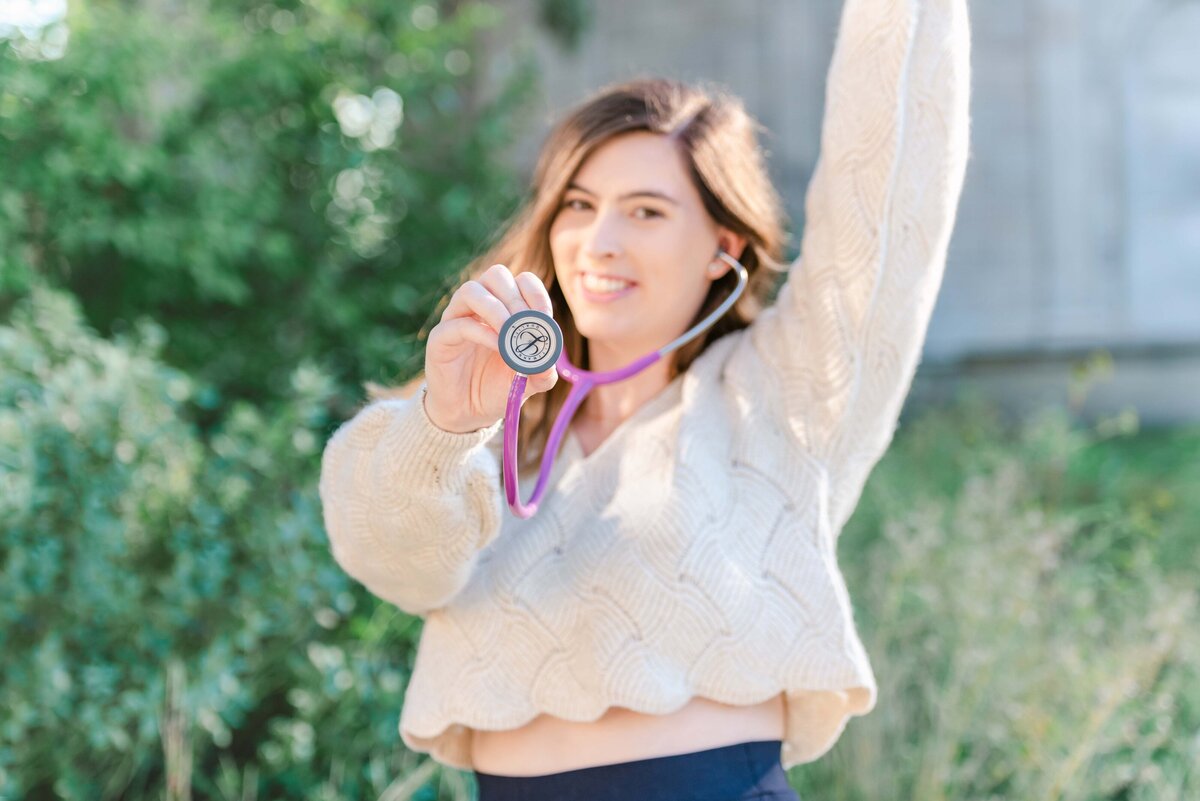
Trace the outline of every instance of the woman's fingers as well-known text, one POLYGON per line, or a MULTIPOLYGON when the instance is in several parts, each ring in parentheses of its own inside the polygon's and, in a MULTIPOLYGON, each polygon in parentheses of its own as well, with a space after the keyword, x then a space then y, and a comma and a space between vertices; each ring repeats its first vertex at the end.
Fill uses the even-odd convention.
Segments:
POLYGON ((442 315, 441 321, 475 314, 499 331, 508 317, 517 312, 532 308, 552 315, 552 308, 548 292, 538 277, 528 271, 516 276, 503 264, 496 264, 483 273, 477 280, 468 280, 455 293, 442 315))
POLYGON ((499 353, 498 336, 487 324, 473 317, 468 316, 444 320, 438 327, 443 330, 443 334, 447 339, 445 344, 452 345, 467 341, 486 347, 494 352, 499 353))
POLYGON ((530 377, 529 386, 536 392, 543 392, 547 391, 557 383, 558 377, 556 369, 553 367, 541 373, 530 377))
POLYGON ((527 271, 519 274, 514 278, 522 293, 524 300, 529 308, 543 312, 548 315, 553 316, 552 304, 548 291, 540 278, 533 273, 527 271))
POLYGON ((481 283, 474 280, 468 280, 455 292, 441 317, 441 322, 476 315, 484 322, 493 327, 497 335, 510 313, 506 305, 481 283))
POLYGON ((495 264, 482 274, 479 280, 489 291, 503 302, 510 315, 530 308, 526 302, 511 271, 504 264, 495 264))

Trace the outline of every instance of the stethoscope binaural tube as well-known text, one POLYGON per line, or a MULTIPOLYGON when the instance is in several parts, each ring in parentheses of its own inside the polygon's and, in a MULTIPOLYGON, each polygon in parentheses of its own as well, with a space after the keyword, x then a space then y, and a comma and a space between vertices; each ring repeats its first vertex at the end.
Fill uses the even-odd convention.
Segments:
POLYGON ((671 343, 616 370, 601 372, 585 370, 572 365, 563 350, 561 329, 549 315, 533 309, 512 313, 499 332, 500 355, 516 371, 508 397, 503 429, 503 479, 509 507, 516 516, 527 519, 535 515, 552 471, 554 456, 573 416, 589 392, 597 385, 612 383, 631 377, 702 333, 722 317, 743 293, 748 282, 748 271, 739 261, 721 249, 716 254, 736 271, 738 285, 716 309, 671 343), (553 424, 544 452, 538 478, 528 503, 522 504, 518 495, 517 466, 517 443, 521 408, 528 377, 545 371, 552 364, 560 376, 573 384, 564 405, 553 424))

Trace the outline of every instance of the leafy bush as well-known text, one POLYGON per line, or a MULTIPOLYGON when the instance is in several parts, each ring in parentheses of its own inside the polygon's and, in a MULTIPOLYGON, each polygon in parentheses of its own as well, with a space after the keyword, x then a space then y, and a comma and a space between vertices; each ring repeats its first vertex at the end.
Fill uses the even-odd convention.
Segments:
POLYGON ((269 403, 285 393, 292 366, 308 358, 351 387, 369 377, 384 383, 422 363, 416 335, 449 276, 457 273, 516 204, 519 186, 501 158, 523 123, 534 75, 531 60, 520 61, 512 79, 486 97, 471 64, 475 35, 498 22, 499 11, 485 3, 431 3, 418 0, 266 4, 226 0, 202 4, 71 3, 68 44, 61 59, 35 60, 13 42, 0 41, 0 211, 0 311, 39 281, 67 288, 79 298, 89 322, 105 336, 134 329, 139 316, 152 317, 167 333, 162 356, 217 391, 207 402, 214 420, 223 396, 269 403))
POLYGON ((355 798, 377 793, 416 767, 416 756, 403 752, 396 726, 419 620, 377 603, 333 563, 321 522, 316 482, 333 382, 309 365, 293 370, 286 403, 267 416, 240 402, 205 444, 189 421, 189 404, 201 388, 187 376, 158 362, 163 331, 149 322, 135 336, 108 343, 83 326, 76 302, 62 293, 36 289, 14 309, 12 325, 0 327, 0 580, 6 589, 0 611, 0 798, 162 798, 168 774, 206 798, 238 798, 246 780, 264 797, 355 798))

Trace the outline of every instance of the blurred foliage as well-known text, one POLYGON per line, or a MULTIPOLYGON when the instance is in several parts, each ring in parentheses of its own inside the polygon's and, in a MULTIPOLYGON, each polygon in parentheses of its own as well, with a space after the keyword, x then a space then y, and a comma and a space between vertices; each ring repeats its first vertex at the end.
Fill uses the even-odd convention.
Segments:
POLYGON ((485 99, 472 68, 474 35, 499 21, 498 11, 485 3, 362 2, 251 3, 222 0, 190 4, 72 3, 68 20, 37 37, 0 40, 0 298, 0 568, 7 596, 0 610, 0 798, 182 798, 188 786, 202 798, 367 798, 416 780, 417 798, 432 798, 424 761, 400 747, 396 721, 420 623, 374 601, 338 569, 329 554, 315 487, 321 446, 367 377, 384 381, 418 368, 422 355, 413 335, 451 278, 512 209, 519 188, 500 158, 521 127, 534 75, 527 60, 485 99))
POLYGON ((196 760, 186 778, 200 798, 238 798, 246 771, 256 774, 259 797, 354 798, 376 795, 419 761, 398 748, 397 718, 419 622, 378 604, 336 566, 328 552, 315 485, 332 381, 309 363, 297 366, 287 382, 285 401, 269 416, 240 401, 204 445, 183 414, 201 387, 183 373, 160 363, 163 330, 151 322, 111 343, 84 328, 77 303, 64 293, 36 288, 14 308, 11 326, 0 327, 0 582, 6 589, 0 614, 0 798, 161 798, 166 770, 163 742, 173 731, 196 760), (174 672, 183 680, 172 725, 164 714, 167 677, 174 672))
POLYGON ((1128 412, 1084 426, 1064 409, 1048 407, 1024 419, 1006 420, 996 407, 969 389, 949 406, 925 408, 900 428, 892 446, 876 468, 838 546, 866 648, 880 683, 877 710, 851 724, 828 758, 793 772, 799 794, 854 801, 882 798, 961 799, 1191 799, 1200 790, 1200 630, 1196 626, 1200 573, 1195 533, 1200 527, 1200 427, 1139 432, 1136 416, 1128 412))
POLYGON ((157 321, 167 335, 163 358, 214 388, 202 404, 215 411, 226 396, 265 403, 282 397, 292 366, 307 358, 321 364, 352 393, 362 380, 393 381, 421 367, 424 351, 414 336, 451 280, 516 205, 521 187, 500 158, 521 128, 535 75, 531 59, 519 62, 505 85, 486 91, 472 70, 475 35, 500 21, 500 11, 482 2, 435 5, 414 0, 316 0, 274 3, 214 0, 208 3, 72 2, 64 57, 46 60, 24 59, 17 44, 0 42, 0 161, 6 168, 0 191, 0 314, 39 280, 71 290, 81 301, 88 320, 104 337, 132 329, 142 315, 157 321))
POLYGON ((574 51, 580 46, 584 34, 591 24, 593 15, 592 0, 539 0, 539 16, 543 25, 555 33, 557 40, 565 50, 574 51))

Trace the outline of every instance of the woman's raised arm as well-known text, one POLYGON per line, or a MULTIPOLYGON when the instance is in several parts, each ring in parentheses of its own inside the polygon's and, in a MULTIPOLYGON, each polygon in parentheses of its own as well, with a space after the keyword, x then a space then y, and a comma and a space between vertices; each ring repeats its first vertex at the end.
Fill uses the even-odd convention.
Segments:
POLYGON ((846 0, 828 76, 820 153, 806 196, 806 223, 800 251, 776 302, 754 321, 730 363, 729 376, 743 383, 779 387, 777 408, 785 414, 789 431, 830 476, 830 514, 837 532, 852 512, 869 473, 889 445, 919 360, 941 279, 964 177, 969 138, 970 42, 966 0, 846 0))

